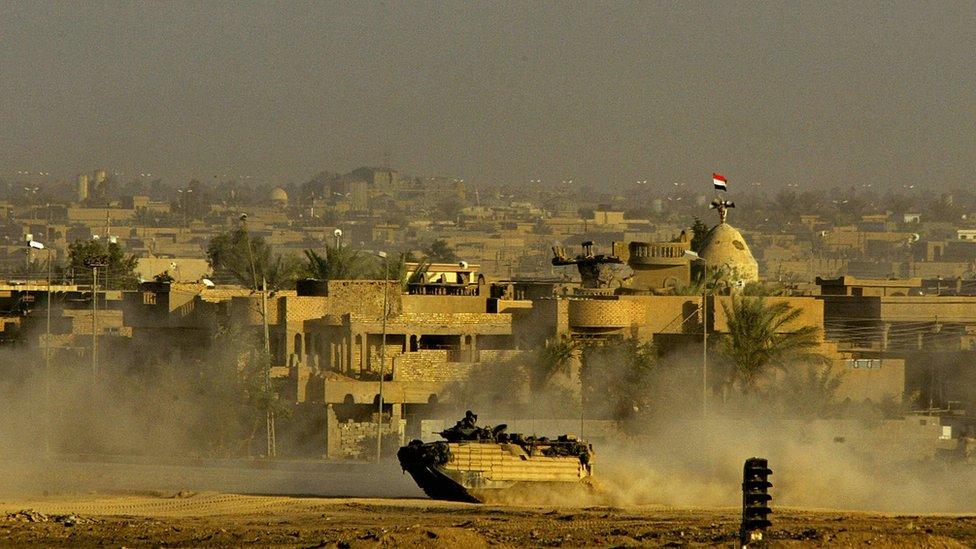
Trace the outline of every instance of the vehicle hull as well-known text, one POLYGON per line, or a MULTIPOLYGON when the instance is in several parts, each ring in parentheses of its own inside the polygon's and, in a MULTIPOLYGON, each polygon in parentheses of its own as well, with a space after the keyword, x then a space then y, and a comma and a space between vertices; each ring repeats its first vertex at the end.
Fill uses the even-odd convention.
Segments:
POLYGON ((588 492, 592 475, 589 452, 584 455, 553 455, 552 446, 544 444, 527 445, 478 441, 451 442, 439 442, 424 444, 417 442, 403 448, 397 453, 402 466, 428 496, 434 499, 478 503, 519 500, 524 496, 534 499, 551 494, 567 494, 588 492))

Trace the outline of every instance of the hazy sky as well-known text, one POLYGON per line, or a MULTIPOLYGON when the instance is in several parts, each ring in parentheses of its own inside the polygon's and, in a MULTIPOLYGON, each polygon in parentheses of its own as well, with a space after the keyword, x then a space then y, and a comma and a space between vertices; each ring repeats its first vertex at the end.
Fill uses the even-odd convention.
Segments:
POLYGON ((711 170, 723 171, 733 184, 797 182, 822 185, 926 183, 941 186, 971 185, 976 157, 976 4, 951 2, 629 3, 353 3, 15 2, 0 0, 0 176, 11 178, 16 170, 48 171, 65 176, 99 166, 129 174, 148 171, 169 178, 252 175, 284 182, 302 181, 315 172, 389 163, 408 173, 457 175, 473 180, 524 181, 531 179, 630 183, 638 179, 708 185, 711 170))

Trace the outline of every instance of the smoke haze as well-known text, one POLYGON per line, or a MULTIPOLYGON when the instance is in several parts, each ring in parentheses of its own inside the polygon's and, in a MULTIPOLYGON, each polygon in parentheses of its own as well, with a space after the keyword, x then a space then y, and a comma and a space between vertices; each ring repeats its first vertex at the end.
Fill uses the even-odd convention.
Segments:
POLYGON ((705 182, 709 171, 719 168, 737 184, 844 186, 864 182, 966 187, 976 158, 976 115, 969 96, 976 85, 976 12, 969 3, 827 2, 785 5, 737 3, 433 3, 251 2, 93 2, 67 7, 58 3, 11 1, 3 4, 0 38, 0 176, 13 176, 14 170, 49 171, 66 178, 100 165, 133 176, 144 171, 175 180, 248 177, 298 182, 323 169, 343 171, 360 165, 390 164, 408 173, 456 175, 475 181, 569 180, 600 185, 647 180, 653 185, 705 182))

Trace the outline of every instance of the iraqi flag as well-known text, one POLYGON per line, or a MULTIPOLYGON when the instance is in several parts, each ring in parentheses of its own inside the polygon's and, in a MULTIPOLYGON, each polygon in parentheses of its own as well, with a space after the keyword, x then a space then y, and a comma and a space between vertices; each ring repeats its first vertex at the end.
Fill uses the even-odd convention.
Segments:
POLYGON ((722 175, 717 173, 713 173, 712 177, 714 188, 720 190, 727 191, 727 179, 722 175))

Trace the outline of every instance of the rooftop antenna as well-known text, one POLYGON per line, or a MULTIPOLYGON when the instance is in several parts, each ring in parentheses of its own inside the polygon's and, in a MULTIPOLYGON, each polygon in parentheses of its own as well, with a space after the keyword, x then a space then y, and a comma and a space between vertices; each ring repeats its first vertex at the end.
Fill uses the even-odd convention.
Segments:
POLYGON ((736 207, 733 201, 726 200, 719 198, 714 199, 710 205, 710 209, 714 209, 718 211, 719 216, 720 220, 720 224, 725 224, 727 216, 727 209, 736 207))
MULTIPOLYGON (((718 211, 720 219, 720 224, 726 224, 727 209, 735 207, 734 202, 717 197, 710 203, 710 209, 715 209, 718 211)), ((716 190, 727 192, 728 190, 728 182, 727 178, 717 173, 712 174, 713 185, 716 190)))

